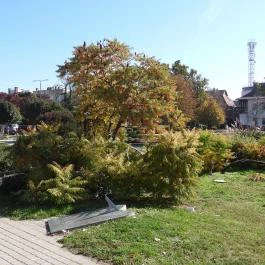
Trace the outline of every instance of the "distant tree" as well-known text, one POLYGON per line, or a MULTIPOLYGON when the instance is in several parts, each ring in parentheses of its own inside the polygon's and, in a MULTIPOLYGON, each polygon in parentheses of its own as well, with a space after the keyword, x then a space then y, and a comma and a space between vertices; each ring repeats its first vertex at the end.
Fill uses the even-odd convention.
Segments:
POLYGON ((0 99, 8 101, 14 104, 19 109, 21 108, 21 104, 22 104, 24 98, 29 97, 35 97, 34 95, 29 92, 24 93, 9 94, 5 93, 0 93, 0 99))
POLYGON ((40 115, 42 115, 47 112, 63 110, 64 108, 59 104, 49 99, 47 96, 43 95, 36 95, 32 93, 28 92, 24 92, 26 93, 8 94, 4 93, 0 93, 0 100, 8 101, 9 102, 15 105, 23 116, 23 123, 30 124, 34 124, 38 123, 38 119, 40 115))
POLYGON ((7 100, 7 98, 8 94, 3 92, 0 92, 0 100, 7 100))
POLYGON ((64 110, 58 111, 45 112, 45 113, 40 115, 38 118, 38 120, 44 122, 48 124, 69 123, 67 122, 71 122, 70 123, 74 122, 74 117, 72 113, 69 110, 65 109, 64 110))
POLYGON ((23 98, 20 104, 21 112, 23 114, 24 118, 24 122, 27 124, 37 124, 39 120, 39 116, 42 115, 47 112, 56 111, 62 110, 64 108, 62 106, 48 99, 39 98, 34 96, 35 97, 27 97, 23 98))
POLYGON ((225 114, 222 108, 217 102, 216 100, 206 95, 200 105, 196 110, 196 119, 197 123, 205 125, 209 128, 217 127, 225 122, 225 114))
POLYGON ((22 116, 19 111, 17 107, 13 104, 7 101, 0 100, 0 124, 12 123, 16 123, 21 121, 22 120, 22 116))
POLYGON ((171 119, 177 122, 177 118, 180 111, 175 104, 177 95, 171 83, 170 74, 167 67, 156 60, 143 54, 132 53, 131 49, 126 45, 115 40, 106 40, 87 46, 85 44, 74 48, 73 57, 63 64, 58 66, 58 75, 76 88, 75 92, 77 100, 76 113, 78 118, 84 125, 84 131, 92 137, 99 134, 109 138, 115 139, 123 123, 139 126, 144 125, 150 129, 156 127, 160 122, 162 116, 171 114, 171 119))
POLYGON ((174 62, 171 69, 173 74, 176 75, 181 75, 186 78, 188 78, 189 74, 189 70, 188 72, 189 67, 183 64, 182 65, 180 60, 178 60, 174 62))
POLYGON ((185 79, 190 81, 192 85, 193 91, 198 95, 199 95, 204 92, 208 84, 208 79, 202 77, 195 69, 190 69, 189 71, 189 67, 183 64, 182 65, 180 60, 178 60, 173 63, 171 70, 174 75, 180 75, 184 77, 185 79))
POLYGON ((178 107, 189 120, 193 118, 194 116, 195 108, 196 108, 198 104, 195 92, 193 90, 191 82, 187 80, 181 75, 177 75, 173 77, 173 83, 177 93, 178 93, 177 105, 178 107))

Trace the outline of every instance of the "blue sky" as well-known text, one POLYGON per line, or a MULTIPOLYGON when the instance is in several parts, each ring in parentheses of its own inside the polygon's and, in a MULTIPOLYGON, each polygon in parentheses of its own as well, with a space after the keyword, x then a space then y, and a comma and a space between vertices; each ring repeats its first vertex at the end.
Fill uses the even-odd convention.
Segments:
POLYGON ((210 87, 226 89, 231 97, 235 98, 240 96, 242 86, 248 85, 248 64, 247 41, 254 38, 257 42, 256 51, 256 81, 263 81, 265 76, 265 0, 259 0, 151 0, 103 0, 99 1, 87 0, 0 0, 0 91, 7 91, 8 87, 18 86, 23 88, 32 90, 39 85, 33 82, 34 79, 49 79, 43 86, 45 87, 61 82, 56 76, 56 65, 61 64, 71 56, 73 46, 82 44, 85 39, 88 44, 104 38, 115 38, 131 46, 138 52, 144 52, 170 64, 179 59, 185 64, 195 69, 210 81, 210 87))

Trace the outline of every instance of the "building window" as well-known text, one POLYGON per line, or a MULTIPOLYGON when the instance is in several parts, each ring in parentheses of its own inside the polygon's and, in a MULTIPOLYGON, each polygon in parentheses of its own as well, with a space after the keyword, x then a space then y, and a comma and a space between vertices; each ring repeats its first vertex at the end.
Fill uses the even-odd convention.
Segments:
POLYGON ((239 101, 240 113, 247 113, 248 111, 248 101, 246 100, 241 100, 239 101))
POLYGON ((262 126, 265 126, 265 118, 262 118, 262 126))

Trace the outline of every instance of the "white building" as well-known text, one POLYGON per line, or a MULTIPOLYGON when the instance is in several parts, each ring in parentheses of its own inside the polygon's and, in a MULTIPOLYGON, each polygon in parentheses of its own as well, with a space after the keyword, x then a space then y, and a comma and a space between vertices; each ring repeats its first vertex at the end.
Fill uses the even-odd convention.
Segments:
POLYGON ((59 103, 63 101, 65 96, 64 89, 58 86, 52 86, 54 87, 49 87, 45 90, 39 90, 33 91, 34 94, 39 95, 43 95, 48 97, 52 100, 59 103))
POLYGON ((18 87, 13 87, 15 88, 8 88, 8 94, 17 94, 23 92, 24 92, 24 90, 18 87))
POLYGON ((247 87, 242 89, 242 95, 238 100, 239 112, 239 116, 240 124, 244 126, 257 126, 262 127, 260 126, 265 126, 265 83, 254 83, 253 87, 247 87))

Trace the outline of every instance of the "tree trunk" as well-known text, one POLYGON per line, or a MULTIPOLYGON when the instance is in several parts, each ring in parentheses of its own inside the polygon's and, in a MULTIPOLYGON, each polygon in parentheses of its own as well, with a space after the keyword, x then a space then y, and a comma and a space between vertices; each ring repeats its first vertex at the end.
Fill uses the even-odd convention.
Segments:
POLYGON ((67 104, 67 84, 65 84, 64 89, 64 103, 66 107, 67 104))
POLYGON ((113 132, 112 136, 112 140, 115 140, 118 132, 120 128, 122 123, 122 119, 120 118, 113 132))
POLYGON ((112 124, 112 119, 114 115, 114 113, 110 116, 107 132, 107 134, 108 140, 111 136, 111 130, 113 123, 112 124))
POLYGON ((88 119, 85 118, 83 122, 83 127, 84 135, 87 136, 88 136, 88 126, 89 128, 88 123, 88 119))
POLYGON ((112 122, 110 121, 108 126, 107 133, 107 138, 110 138, 111 134, 111 132, 112 122))

